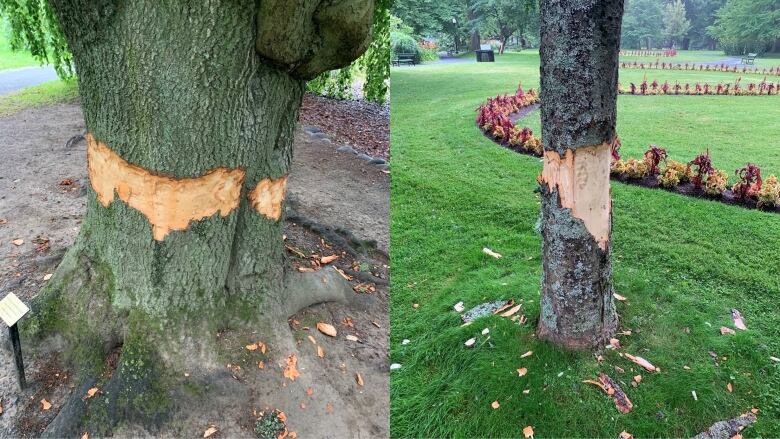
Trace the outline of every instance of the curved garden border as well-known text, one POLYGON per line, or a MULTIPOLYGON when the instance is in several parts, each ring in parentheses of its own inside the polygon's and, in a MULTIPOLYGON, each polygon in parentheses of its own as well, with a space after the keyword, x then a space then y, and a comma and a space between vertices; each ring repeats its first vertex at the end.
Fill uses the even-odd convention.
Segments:
POLYGON ((739 67, 735 65, 719 64, 693 63, 683 63, 661 62, 657 59, 656 62, 645 63, 636 61, 630 62, 620 62, 620 68, 633 69, 639 69, 674 70, 714 72, 754 74, 762 74, 772 76, 780 76, 780 66, 766 68, 752 67, 739 67))
MULTIPOLYGON (((729 173, 713 167, 708 151, 686 164, 669 159, 665 149, 652 145, 641 159, 620 159, 620 141, 618 137, 612 147, 611 178, 620 182, 655 189, 660 189, 687 196, 703 198, 752 209, 758 209, 769 212, 780 213, 780 183, 774 175, 762 180, 759 167, 750 164, 735 171, 739 181, 730 188, 726 188, 729 173)), ((520 85, 514 95, 503 94, 489 99, 477 109, 476 123, 485 136, 502 146, 519 153, 539 157, 543 155, 544 149, 540 138, 534 135, 530 128, 520 126, 516 122, 540 107, 538 94, 532 89, 524 92, 520 85)))

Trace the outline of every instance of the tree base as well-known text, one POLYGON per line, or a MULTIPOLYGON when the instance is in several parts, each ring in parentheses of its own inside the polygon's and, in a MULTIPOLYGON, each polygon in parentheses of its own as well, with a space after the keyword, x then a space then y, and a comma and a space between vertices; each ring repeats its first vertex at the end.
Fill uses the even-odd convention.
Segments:
POLYGON ((314 272, 300 273, 287 269, 283 287, 261 298, 251 299, 229 296, 218 306, 210 304, 199 313, 187 313, 160 318, 114 301, 111 271, 94 259, 79 239, 69 251, 52 279, 32 304, 33 312, 23 327, 24 335, 41 340, 54 336, 65 341, 65 362, 78 372, 73 376, 77 384, 70 397, 44 433, 48 437, 79 437, 86 431, 92 436, 112 435, 121 430, 131 435, 138 434, 138 427, 147 433, 153 433, 187 415, 188 408, 207 404, 211 398, 234 398, 245 391, 235 388, 236 374, 229 367, 243 363, 283 364, 297 348, 286 319, 302 309, 320 302, 346 302, 353 293, 350 284, 330 266, 314 272), (268 347, 266 352, 247 351, 243 346, 260 341, 268 347), (230 348, 222 337, 227 333, 232 334, 230 348), (86 398, 91 387, 99 390, 95 396, 86 398))

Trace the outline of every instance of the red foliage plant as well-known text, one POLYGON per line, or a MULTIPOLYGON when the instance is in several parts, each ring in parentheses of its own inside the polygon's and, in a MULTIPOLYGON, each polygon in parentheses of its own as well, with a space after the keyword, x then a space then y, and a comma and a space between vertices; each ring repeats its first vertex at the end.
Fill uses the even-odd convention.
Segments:
POLYGON ((667 158, 667 151, 663 148, 661 148, 653 144, 651 144, 649 148, 644 155, 644 159, 648 166, 649 174, 652 176, 660 174, 659 164, 663 161, 665 162, 667 158))
POLYGON ((759 166, 749 163, 744 167, 736 170, 736 175, 740 180, 733 186, 733 190, 735 197, 741 200, 754 197, 760 190, 762 185, 761 171, 759 166))
POLYGON ((695 159, 688 163, 688 169, 695 165, 696 169, 695 175, 691 179, 691 181, 695 187, 700 189, 708 176, 712 174, 714 171, 708 148, 705 153, 698 155, 695 159))
POLYGON ((619 136, 615 136, 612 143, 611 147, 611 151, 612 161, 616 161, 620 160, 621 157, 619 151, 622 145, 619 136))

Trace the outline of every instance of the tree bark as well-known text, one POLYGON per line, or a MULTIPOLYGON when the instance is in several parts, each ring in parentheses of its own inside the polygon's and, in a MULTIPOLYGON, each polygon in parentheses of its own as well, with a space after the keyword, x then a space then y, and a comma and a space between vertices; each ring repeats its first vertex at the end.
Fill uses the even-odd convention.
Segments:
POLYGON ((542 204, 541 230, 543 239, 543 276, 541 286, 541 313, 537 331, 540 338, 571 349, 588 349, 602 347, 616 330, 617 320, 612 294, 610 251, 611 225, 611 205, 609 179, 611 145, 615 137, 619 42, 624 0, 543 0, 541 4, 541 56, 542 136, 545 147, 544 168, 540 181, 542 204))
MULTIPOLYGON (((480 50, 480 46, 481 40, 480 36, 479 29, 475 27, 471 32, 470 35, 469 49, 472 51, 480 50)), ((467 17, 471 25, 476 18, 475 11, 474 13, 473 5, 468 1, 466 5, 467 11, 467 17)))
POLYGON ((217 361, 213 334, 226 327, 249 324, 267 334, 303 305, 347 297, 331 274, 320 272, 317 285, 287 269, 282 238, 284 190, 291 163, 293 133, 307 78, 347 64, 367 48, 374 1, 346 1, 335 4, 313 0, 290 5, 280 0, 137 1, 119 4, 106 0, 51 0, 74 57, 88 136, 88 165, 90 180, 87 211, 80 234, 35 305, 37 312, 27 331, 40 337, 57 331, 69 342, 67 356, 79 369, 98 370, 109 352, 123 345, 115 396, 128 386, 140 393, 150 390, 166 368, 191 367, 195 356, 205 363, 217 361), (129 376, 142 378, 143 384, 121 381, 129 376), (322 288, 323 276, 333 280, 331 289, 322 288), (125 368, 144 364, 143 373, 125 368))

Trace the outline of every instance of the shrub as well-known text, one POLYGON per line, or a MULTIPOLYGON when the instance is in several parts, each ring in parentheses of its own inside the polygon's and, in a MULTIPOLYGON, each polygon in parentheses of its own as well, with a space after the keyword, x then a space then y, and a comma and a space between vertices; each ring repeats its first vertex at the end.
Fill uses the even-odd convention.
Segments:
POLYGON ((743 200, 749 198, 753 198, 761 188, 762 184, 761 173, 760 168, 753 164, 749 163, 744 167, 736 170, 736 175, 739 179, 739 181, 733 185, 732 189, 737 199, 743 200))
POLYGON ((648 166, 648 172, 651 176, 660 174, 659 165, 661 161, 665 161, 667 157, 667 152, 664 148, 660 148, 653 144, 644 154, 644 160, 648 166))
POLYGON ((698 156, 688 164, 688 172, 691 176, 691 181, 696 188, 701 188, 706 181, 708 176, 715 171, 712 164, 708 149, 706 152, 698 156), (692 167, 696 167, 695 172, 692 167))
POLYGON ((538 156, 542 156, 544 151, 543 150, 543 146, 540 138, 535 136, 531 136, 531 137, 524 145, 525 149, 533 153, 538 156))
POLYGON ((661 186, 669 188, 677 186, 680 183, 682 174, 679 170, 668 166, 664 168, 663 172, 658 175, 658 181, 661 186))
POLYGON ((649 168, 647 164, 644 160, 639 160, 632 158, 625 161, 625 168, 623 172, 626 175, 630 178, 634 178, 639 179, 644 177, 648 175, 649 168))
POLYGON ((773 175, 770 175, 763 183, 763 184, 756 194, 759 207, 767 206, 768 207, 780 205, 780 185, 777 178, 773 175))
POLYGON ((390 36, 391 40, 391 49, 394 55, 395 54, 407 53, 415 55, 415 62, 418 63, 422 60, 422 50, 418 45, 417 41, 411 36, 400 32, 391 32, 390 36))
POLYGON ((728 181, 729 176, 727 172, 722 170, 713 170, 707 177, 704 186, 704 190, 707 194, 714 195, 722 195, 726 188, 728 181))
POLYGON ((439 56, 437 51, 436 48, 426 48, 424 47, 420 49, 421 51, 421 60, 424 61, 435 61, 439 59, 439 56))

